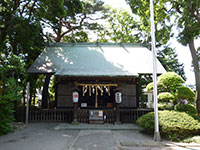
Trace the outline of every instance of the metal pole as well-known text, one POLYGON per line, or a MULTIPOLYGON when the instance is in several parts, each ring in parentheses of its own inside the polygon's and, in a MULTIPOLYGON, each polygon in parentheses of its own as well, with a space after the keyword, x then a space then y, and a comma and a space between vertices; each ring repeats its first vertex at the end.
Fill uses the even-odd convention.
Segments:
POLYGON ((28 82, 26 88, 27 91, 26 96, 27 100, 26 113, 26 121, 25 119, 26 126, 28 124, 29 112, 29 97, 30 99, 29 95, 30 83, 31 82, 28 82))
POLYGON ((157 95, 157 70, 156 55, 155 38, 155 32, 154 15, 153 4, 153 0, 150 0, 150 12, 151 28, 151 45, 152 51, 153 67, 153 82, 154 86, 153 90, 154 96, 154 118, 155 126, 154 139, 155 141, 159 141, 161 140, 159 131, 158 116, 158 107, 157 102, 158 104, 157 95))

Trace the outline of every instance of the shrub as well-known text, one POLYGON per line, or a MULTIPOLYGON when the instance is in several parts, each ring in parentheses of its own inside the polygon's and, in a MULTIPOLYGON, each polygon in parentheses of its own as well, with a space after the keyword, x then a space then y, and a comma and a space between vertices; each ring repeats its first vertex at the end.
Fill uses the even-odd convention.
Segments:
POLYGON ((174 109, 177 111, 182 112, 186 112, 188 114, 197 115, 197 111, 195 107, 196 106, 194 106, 191 104, 178 104, 176 105, 175 105, 174 109))
POLYGON ((171 103, 166 104, 168 103, 158 103, 158 109, 161 110, 173 110, 173 104, 171 103))
POLYGON ((158 100, 163 102, 167 102, 171 100, 174 101, 175 100, 175 96, 169 92, 163 92, 158 95, 158 100))
POLYGON ((194 102, 195 98, 195 92, 190 88, 183 86, 182 86, 178 88, 176 94, 177 98, 180 100, 184 100, 185 99, 190 102, 194 102))
POLYGON ((196 143, 200 144, 200 136, 192 136, 194 137, 190 137, 183 140, 184 143, 196 143))
POLYGON ((149 83, 146 87, 147 91, 153 90, 153 86, 154 86, 153 82, 149 83))
POLYGON ((159 76, 157 82, 158 88, 164 89, 168 91, 175 91, 177 88, 178 87, 184 83, 184 81, 181 76, 180 76, 174 72, 167 72, 159 76))
POLYGON ((154 132, 154 112, 149 112, 151 113, 148 113, 142 116, 137 119, 136 124, 144 128, 144 131, 148 134, 153 134, 154 132))
POLYGON ((180 112, 184 112, 188 114, 194 118, 194 119, 199 121, 200 123, 200 117, 199 117, 196 109, 194 105, 190 104, 178 104, 176 105, 175 106, 175 110, 180 112))
MULTIPOLYGON (((177 141, 181 139, 183 139, 190 136, 199 134, 200 128, 200 123, 192 117, 186 113, 182 112, 172 111, 164 110, 166 111, 159 111, 159 124, 160 132, 161 136, 167 139, 174 140, 172 141, 177 141)), ((139 118, 138 119, 136 122, 139 126, 143 127, 145 132, 148 133, 154 133, 154 114, 155 113, 151 112, 147 114, 146 114, 139 118)))
POLYGON ((7 83, 5 89, 4 88, 5 92, 4 95, 0 94, 0 135, 3 134, 5 134, 11 131, 12 129, 11 122, 14 121, 13 113, 14 111, 14 103, 15 101, 19 101, 21 99, 21 95, 20 90, 21 92, 21 87, 20 87, 16 84, 15 79, 11 78, 7 81, 7 83))

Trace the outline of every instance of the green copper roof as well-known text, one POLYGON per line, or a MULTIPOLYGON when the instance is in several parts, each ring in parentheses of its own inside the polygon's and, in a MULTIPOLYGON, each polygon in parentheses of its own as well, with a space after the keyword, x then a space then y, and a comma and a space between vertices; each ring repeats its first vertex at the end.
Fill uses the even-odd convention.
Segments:
MULTIPOLYGON (((135 76, 139 74, 151 74, 153 69, 152 57, 152 53, 147 48, 140 45, 130 44, 125 44, 97 43, 55 43, 44 49, 44 50, 31 66, 28 70, 28 73, 55 73, 55 75, 64 76, 135 76)), ((164 68, 158 60, 157 62, 157 72, 161 74, 165 72, 164 68)))

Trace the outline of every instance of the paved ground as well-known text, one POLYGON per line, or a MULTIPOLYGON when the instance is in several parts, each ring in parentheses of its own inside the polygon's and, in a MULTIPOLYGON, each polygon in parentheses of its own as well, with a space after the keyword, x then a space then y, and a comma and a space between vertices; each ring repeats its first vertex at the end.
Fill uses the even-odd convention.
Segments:
POLYGON ((189 145, 173 143, 165 141, 157 143, 153 141, 152 137, 145 135, 141 134, 140 130, 136 129, 128 130, 120 130, 114 129, 116 130, 97 129, 88 130, 84 129, 73 129, 73 130, 61 128, 65 124, 42 124, 37 123, 33 124, 29 124, 26 128, 20 129, 13 133, 7 134, 9 135, 0 136, 0 150, 155 150, 169 150, 173 149, 190 150, 195 150, 200 149, 200 145, 189 145))

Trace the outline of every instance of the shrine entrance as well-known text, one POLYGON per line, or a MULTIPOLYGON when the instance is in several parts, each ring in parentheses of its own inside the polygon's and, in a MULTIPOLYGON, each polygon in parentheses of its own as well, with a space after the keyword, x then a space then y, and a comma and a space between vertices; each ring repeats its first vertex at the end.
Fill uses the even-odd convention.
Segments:
POLYGON ((89 108, 94 109, 113 108, 115 107, 115 101, 114 91, 118 85, 116 84, 107 84, 99 83, 101 84, 81 83, 76 83, 76 84, 78 87, 80 92, 78 93, 80 94, 79 96, 80 98, 78 106, 80 108, 89 108))

